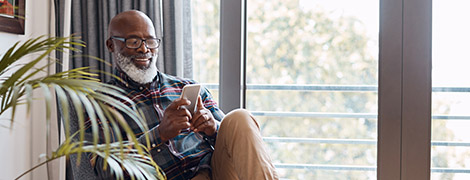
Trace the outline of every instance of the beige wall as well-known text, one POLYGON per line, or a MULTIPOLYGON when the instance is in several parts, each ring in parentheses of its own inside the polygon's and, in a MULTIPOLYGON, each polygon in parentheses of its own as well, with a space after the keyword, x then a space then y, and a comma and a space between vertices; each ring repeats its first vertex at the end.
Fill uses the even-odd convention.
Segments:
MULTIPOLYGON (((46 152, 45 115, 44 102, 37 101, 33 106, 32 114, 27 119, 25 107, 21 107, 16 114, 14 122, 13 128, 0 127, 0 142, 1 146, 0 151, 0 180, 10 180, 15 178, 23 172, 40 162, 45 160, 39 156, 46 152)), ((49 16, 50 10, 50 0, 26 0, 26 7, 25 35, 18 35, 0 32, 0 56, 11 46, 18 41, 23 41, 27 39, 49 34, 50 21, 49 16)), ((22 179, 49 179, 46 174, 45 167, 41 167, 22 179)), ((0 120, 0 125, 4 125, 9 126, 9 121, 11 113, 5 113, 0 120)), ((27 61, 28 57, 23 60, 27 61)))

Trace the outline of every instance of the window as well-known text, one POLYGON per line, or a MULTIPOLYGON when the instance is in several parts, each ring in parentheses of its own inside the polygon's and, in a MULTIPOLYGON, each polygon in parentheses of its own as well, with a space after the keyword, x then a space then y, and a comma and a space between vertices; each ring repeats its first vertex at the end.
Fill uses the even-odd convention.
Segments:
MULTIPOLYGON (((400 179, 428 179, 431 174, 430 160, 431 132, 431 11, 432 5, 430 0, 387 0, 329 1, 325 0, 311 1, 306 0, 270 1, 248 0, 220 0, 220 44, 210 48, 220 49, 219 82, 208 82, 219 84, 219 106, 226 112, 239 107, 249 108, 263 124, 262 131, 270 151, 282 177, 288 179, 319 179, 344 178, 393 180, 400 179), (309 152, 301 155, 295 150, 309 152), (315 37, 308 31, 316 31, 315 37), (288 132, 296 128, 296 133, 288 132), (353 47, 346 46, 348 41, 353 47), (310 152, 323 153, 318 155, 310 152)), ((211 26, 214 22, 206 20, 200 26, 211 26)), ((208 3, 203 8, 213 9, 208 3)), ((192 7, 195 12, 195 2, 203 2, 195 0, 192 7)))
POLYGON ((470 6, 470 2, 463 0, 434 0, 433 5, 433 81, 432 108, 433 112, 432 129, 432 149, 431 164, 432 172, 431 177, 433 180, 456 179, 470 179, 470 160, 465 157, 470 157, 470 134, 468 133, 470 126, 470 82, 468 78, 470 74, 468 70, 470 66, 469 56, 467 52, 468 47, 470 27, 470 23, 465 23, 470 16, 470 12, 467 10, 470 6))
POLYGON ((220 33, 219 29, 220 15, 219 13, 220 9, 220 0, 191 0, 191 28, 192 32, 193 70, 194 79, 203 84, 209 88, 216 101, 218 100, 219 65, 219 44, 220 40, 219 37, 220 33))
POLYGON ((362 0, 358 1, 340 0, 317 1, 301 0, 274 0, 270 1, 248 0, 246 12, 247 16, 246 35, 246 108, 252 112, 260 123, 262 134, 281 177, 288 179, 376 179, 377 108, 379 0, 362 0))

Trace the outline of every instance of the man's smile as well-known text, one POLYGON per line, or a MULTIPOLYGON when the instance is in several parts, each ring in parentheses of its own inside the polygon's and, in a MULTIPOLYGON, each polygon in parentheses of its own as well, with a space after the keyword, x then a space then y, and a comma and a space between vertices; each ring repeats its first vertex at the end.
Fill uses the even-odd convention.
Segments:
POLYGON ((150 63, 151 58, 131 58, 135 65, 141 68, 144 67, 148 67, 150 63))
POLYGON ((128 59, 136 66, 141 69, 147 69, 150 65, 153 56, 150 54, 147 54, 143 55, 137 55, 129 56, 128 59))

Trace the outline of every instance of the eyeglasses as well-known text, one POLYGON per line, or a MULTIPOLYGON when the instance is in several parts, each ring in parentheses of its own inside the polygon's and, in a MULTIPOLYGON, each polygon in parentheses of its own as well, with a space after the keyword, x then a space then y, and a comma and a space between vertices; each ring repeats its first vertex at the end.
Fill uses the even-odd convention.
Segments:
POLYGON ((143 39, 139 38, 125 38, 114 36, 112 36, 111 39, 115 39, 124 42, 127 48, 133 49, 137 49, 141 47, 142 43, 145 42, 145 44, 146 48, 153 49, 158 48, 160 44, 161 40, 156 38, 143 39))

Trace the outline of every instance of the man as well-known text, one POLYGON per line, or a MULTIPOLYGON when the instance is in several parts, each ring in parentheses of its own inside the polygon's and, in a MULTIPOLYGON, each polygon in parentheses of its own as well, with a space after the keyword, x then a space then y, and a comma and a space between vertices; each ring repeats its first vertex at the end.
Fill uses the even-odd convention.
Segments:
MULTIPOLYGON (((140 143, 145 144, 144 134, 150 135, 151 145, 151 154, 154 160, 164 171, 168 179, 215 179, 219 180, 242 179, 279 179, 272 163, 264 148, 258 125, 252 116, 246 110, 237 110, 225 115, 217 106, 207 89, 202 89, 196 105, 196 111, 192 114, 186 109, 181 107, 191 104, 188 100, 179 98, 182 88, 189 83, 194 85, 195 81, 172 76, 159 72, 156 67, 156 57, 161 40, 156 37, 152 21, 142 12, 133 10, 120 13, 112 19, 109 25, 109 38, 106 42, 107 48, 112 54, 117 67, 114 73, 123 80, 113 80, 111 83, 126 90, 127 94, 137 105, 143 111, 150 130, 142 133, 137 127, 134 132, 139 136, 140 143)), ((99 165, 95 165, 97 170, 101 169, 99 165)))

